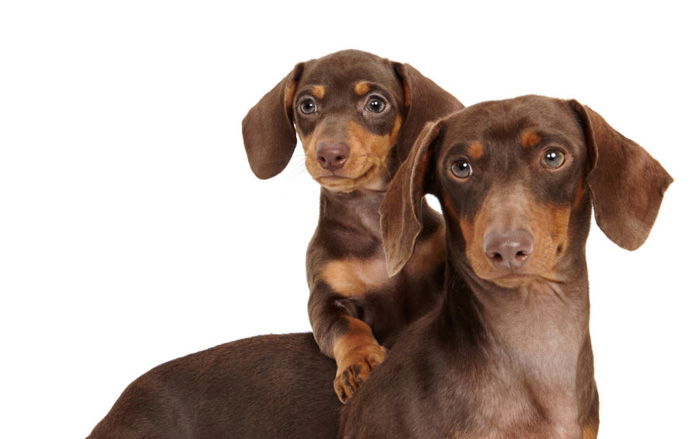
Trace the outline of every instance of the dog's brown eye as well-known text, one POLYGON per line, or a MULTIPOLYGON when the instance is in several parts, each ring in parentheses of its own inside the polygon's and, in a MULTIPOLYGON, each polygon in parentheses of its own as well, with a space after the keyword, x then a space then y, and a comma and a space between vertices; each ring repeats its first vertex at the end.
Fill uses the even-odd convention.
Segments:
POLYGON ((450 168, 453 175, 459 178, 466 178, 472 175, 472 168, 469 162, 465 158, 461 158, 452 162, 450 168))
POLYGON ((386 106, 386 102, 381 98, 377 96, 371 96, 369 100, 367 101, 366 108, 370 111, 375 113, 379 113, 383 112, 386 106))
POLYGON ((542 158, 541 163, 544 167, 551 169, 555 169, 559 168, 564 164, 565 160, 565 155, 563 151, 556 149, 548 149, 544 154, 542 158))
POLYGON ((311 114, 317 111, 317 109, 316 104, 314 100, 310 98, 307 98, 302 101, 299 106, 301 112, 305 114, 311 114))

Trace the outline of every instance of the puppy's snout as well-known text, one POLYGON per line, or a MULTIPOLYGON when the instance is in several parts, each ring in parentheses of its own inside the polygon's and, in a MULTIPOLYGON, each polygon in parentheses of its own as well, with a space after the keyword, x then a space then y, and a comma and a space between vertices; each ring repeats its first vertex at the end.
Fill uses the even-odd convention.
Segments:
POLYGON ((326 170, 333 171, 340 169, 345 165, 350 153, 349 147, 344 143, 331 143, 321 142, 318 147, 316 153, 316 158, 320 166, 326 170))
POLYGON ((494 267, 500 270, 509 271, 517 270, 526 264, 528 258, 532 253, 534 249, 534 240, 531 234, 527 230, 520 229, 513 231, 492 231, 486 234, 484 241, 484 252, 494 267))

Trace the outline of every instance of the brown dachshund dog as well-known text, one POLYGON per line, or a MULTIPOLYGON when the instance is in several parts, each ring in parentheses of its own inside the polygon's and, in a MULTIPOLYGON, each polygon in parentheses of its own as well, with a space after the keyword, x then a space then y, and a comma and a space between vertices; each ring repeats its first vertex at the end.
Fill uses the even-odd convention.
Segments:
POLYGON ((409 65, 393 62, 365 52, 346 50, 299 64, 252 108, 243 121, 243 137, 251 168, 258 177, 265 179, 280 173, 289 161, 295 147, 297 132, 301 140, 308 172, 322 186, 320 216, 316 232, 309 245, 307 255, 307 277, 310 290, 308 309, 315 339, 323 353, 337 361, 334 389, 344 403, 375 366, 384 360, 385 349, 399 330, 432 308, 440 294, 444 257, 444 229, 440 216, 427 206, 421 212, 422 227, 415 255, 399 275, 389 278, 382 249, 378 210, 391 177, 426 122, 446 115, 462 106, 457 100, 409 65))
POLYGON ((126 388, 107 415, 93 430, 88 439, 290 439, 337 438, 339 414, 342 406, 332 388, 328 384, 335 374, 335 363, 320 353, 311 333, 261 336, 235 341, 162 364, 137 379, 126 388))
POLYGON ((450 438, 589 439, 598 436, 598 402, 589 329, 589 305, 585 245, 590 226, 591 206, 595 207, 597 224, 613 242, 633 251, 644 242, 656 218, 664 191, 673 180, 643 148, 612 129, 599 114, 575 102, 535 96, 527 96, 510 100, 480 103, 427 126, 391 184, 381 208, 383 237, 390 270, 397 273, 413 250, 413 238, 420 228, 421 195, 433 192, 441 202, 447 230, 446 296, 441 308, 415 323, 399 337, 387 361, 373 373, 343 412, 343 438, 450 438))
POLYGON ((319 352, 311 334, 270 335, 241 340, 178 359, 155 368, 129 385, 104 420, 95 427, 90 439, 243 438, 257 439, 360 438, 436 438, 503 439, 595 438, 598 425, 598 399, 593 373, 585 250, 592 206, 596 207, 596 221, 612 241, 631 250, 643 244, 656 217, 665 189, 673 180, 645 150, 610 127, 597 113, 574 102, 532 96, 479 104, 426 127, 389 188, 382 209, 382 227, 390 270, 397 273, 410 257, 419 228, 423 193, 435 193, 444 208, 447 231, 446 300, 437 308, 402 331, 383 365, 379 366, 344 407, 327 383, 335 375, 335 364, 319 352))

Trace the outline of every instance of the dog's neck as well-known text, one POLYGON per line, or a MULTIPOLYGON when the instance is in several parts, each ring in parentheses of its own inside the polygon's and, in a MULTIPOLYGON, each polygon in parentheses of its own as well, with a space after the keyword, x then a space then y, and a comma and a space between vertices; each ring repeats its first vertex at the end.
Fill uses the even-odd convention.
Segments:
POLYGON ((488 395, 495 390, 490 386, 512 388, 511 399, 492 403, 494 414, 499 411, 498 403, 505 405, 500 409, 517 411, 524 404, 564 428, 576 428, 585 407, 589 407, 594 397, 595 391, 589 329, 589 306, 584 254, 572 259, 562 278, 567 280, 556 283, 541 281, 519 289, 503 288, 477 277, 466 264, 454 263, 465 259, 463 255, 448 254, 446 273, 446 299, 434 322, 445 353, 455 367, 464 371, 463 376, 479 376, 478 385, 482 386, 483 403, 489 403, 488 395))
POLYGON ((454 313, 454 309, 474 308, 463 319, 457 314, 453 316, 455 325, 466 319, 472 320, 472 312, 478 313, 478 319, 484 332, 498 342, 506 342, 503 327, 512 328, 529 329, 521 336, 549 338, 559 335, 561 331, 550 332, 551 328, 542 328, 542 333, 538 332, 539 327, 551 321, 567 320, 575 325, 578 332, 587 331, 589 310, 588 295, 588 286, 585 255, 582 251, 566 255, 558 264, 556 281, 541 279, 533 279, 519 287, 511 288, 502 287, 493 282, 479 278, 465 260, 464 253, 448 244, 448 262, 446 267, 447 291, 447 301, 443 307, 442 313, 447 316, 454 313))
POLYGON ((350 192, 338 192, 329 190, 325 188, 321 188, 320 221, 333 221, 352 229, 360 227, 366 232, 380 239, 379 218, 379 206, 384 198, 385 192, 364 189, 360 189, 350 192))

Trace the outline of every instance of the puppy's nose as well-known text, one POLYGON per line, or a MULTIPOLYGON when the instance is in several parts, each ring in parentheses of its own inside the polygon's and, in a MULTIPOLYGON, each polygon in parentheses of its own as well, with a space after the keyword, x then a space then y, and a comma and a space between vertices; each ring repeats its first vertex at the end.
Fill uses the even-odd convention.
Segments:
POLYGON ((337 170, 343 167, 346 162, 350 152, 348 146, 344 143, 320 143, 316 152, 316 158, 320 166, 325 169, 331 171, 337 170))
POLYGON ((520 229, 518 230, 505 232, 499 231, 491 231, 485 236, 484 243, 484 252, 495 268, 502 270, 515 270, 520 268, 525 265, 529 256, 534 251, 534 240, 531 234, 527 230, 520 229))

